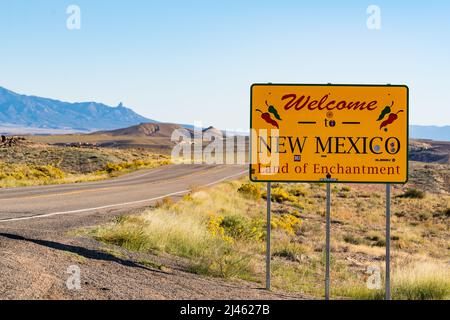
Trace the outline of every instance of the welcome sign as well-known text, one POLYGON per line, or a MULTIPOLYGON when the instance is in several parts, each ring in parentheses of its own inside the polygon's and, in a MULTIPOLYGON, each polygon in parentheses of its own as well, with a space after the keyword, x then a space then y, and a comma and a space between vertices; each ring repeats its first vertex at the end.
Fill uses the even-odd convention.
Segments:
POLYGON ((251 181, 266 182, 282 181, 289 182, 324 182, 406 183, 408 179, 408 139, 409 91, 407 86, 401 85, 312 85, 256 84, 251 87, 251 154, 250 175, 251 181))

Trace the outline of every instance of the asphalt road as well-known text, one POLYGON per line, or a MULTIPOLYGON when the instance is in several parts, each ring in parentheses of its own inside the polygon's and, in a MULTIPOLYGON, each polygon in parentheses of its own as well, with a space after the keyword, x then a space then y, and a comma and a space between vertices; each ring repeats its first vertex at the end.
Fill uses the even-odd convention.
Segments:
POLYGON ((44 186, 6 189, 0 190, 0 223, 4 223, 16 221, 23 221, 58 216, 69 216, 84 213, 103 211, 107 209, 120 208, 132 209, 145 206, 166 197, 183 195, 194 187, 210 186, 225 180, 239 177, 246 172, 245 166, 216 166, 194 165, 170 165, 151 170, 141 171, 117 178, 98 182, 50 186, 44 186))
POLYGON ((6 189, 0 190, 0 299, 168 299, 305 299, 302 295, 263 291, 262 285, 250 282, 225 280, 198 275, 188 272, 190 265, 185 259, 163 253, 141 252, 131 252, 116 246, 100 243, 80 230, 107 223, 118 215, 139 213, 157 201, 166 197, 179 198, 193 188, 208 187, 226 180, 236 179, 248 172, 244 166, 171 165, 145 171, 140 171, 114 179, 91 183, 6 189), (80 288, 74 289, 67 285, 73 267, 78 268, 81 279, 80 288), (163 265, 163 269, 156 268, 151 265, 163 265), (151 261, 150 265, 141 262, 151 261))

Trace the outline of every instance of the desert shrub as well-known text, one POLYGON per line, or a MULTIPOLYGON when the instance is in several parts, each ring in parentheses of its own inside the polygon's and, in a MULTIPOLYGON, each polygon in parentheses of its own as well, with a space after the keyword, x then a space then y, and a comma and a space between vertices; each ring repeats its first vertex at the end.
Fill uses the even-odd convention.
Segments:
POLYGON ((257 200, 261 198, 261 191, 260 187, 256 184, 252 183, 244 183, 238 188, 238 192, 244 196, 251 199, 257 200))
POLYGON ((134 251, 147 251, 150 247, 149 239, 146 234, 143 227, 138 227, 136 226, 132 227, 128 227, 124 224, 125 220, 118 223, 118 227, 114 229, 107 230, 102 233, 101 236, 96 236, 95 238, 109 244, 113 244, 134 251))
POLYGON ((51 179, 60 179, 64 178, 65 175, 63 171, 55 167, 48 165, 44 165, 46 166, 39 166, 34 169, 40 172, 46 177, 50 178, 51 179))
POLYGON ((109 174, 116 172, 119 172, 123 170, 124 168, 121 164, 113 163, 107 163, 105 167, 105 171, 109 174))
POLYGON ((216 277, 227 278, 239 277, 242 278, 247 278, 251 272, 250 267, 251 255, 243 255, 229 244, 225 243, 220 243, 215 246, 209 248, 208 252, 197 261, 190 266, 189 271, 198 274, 202 274, 216 277))
POLYGON ((211 235, 215 237, 219 237, 220 238, 226 242, 231 243, 234 241, 232 237, 226 234, 225 228, 222 224, 224 220, 223 216, 210 215, 208 221, 207 228, 211 235))
POLYGON ((362 243, 362 239, 354 236, 350 234, 346 234, 347 235, 344 235, 343 239, 346 243, 355 244, 353 245, 358 245, 362 243))
POLYGON ((147 164, 142 160, 134 160, 133 163, 133 167, 138 168, 145 166, 147 164))
POLYGON ((31 181, 41 181, 45 183, 50 180, 63 179, 65 176, 64 172, 58 168, 54 167, 50 165, 38 166, 28 165, 6 164, 2 164, 0 167, 0 179, 10 179, 20 181, 28 180, 31 181))
POLYGON ((173 199, 169 197, 166 197, 161 200, 156 202, 155 207, 158 208, 169 209, 172 205, 173 207, 174 203, 173 199))
POLYGON ((301 260, 301 256, 309 251, 302 245, 298 243, 293 242, 289 242, 287 243, 283 243, 274 247, 273 256, 280 257, 291 261, 295 261, 299 262, 301 260))
POLYGON ((380 239, 376 241, 373 244, 373 246, 380 247, 385 247, 386 245, 386 240, 384 239, 380 239))
POLYGON ((443 212, 445 216, 450 217, 450 208, 448 208, 443 211, 443 212))
POLYGON ((287 192, 293 196, 298 197, 304 197, 308 194, 307 193, 303 186, 299 185, 296 185, 292 187, 287 192))
POLYGON ((208 227, 212 234, 220 237, 224 240, 228 242, 233 242, 234 239, 239 240, 252 240, 250 239, 262 240, 264 237, 264 221, 261 219, 252 219, 245 216, 241 216, 235 215, 233 216, 210 216, 208 227))
POLYGON ((333 290, 335 295, 343 297, 350 298, 356 300, 384 300, 385 294, 384 290, 369 289, 365 286, 363 286, 352 284, 350 284, 333 290))
POLYGON ((189 202, 193 201, 193 198, 191 193, 187 193, 189 194, 185 194, 182 198, 182 201, 189 202))
POLYGON ((302 220, 299 218, 293 215, 289 214, 283 214, 281 215, 276 215, 272 217, 271 226, 274 229, 278 229, 282 230, 291 235, 295 235, 300 229, 302 224, 302 220))
MULTIPOLYGON (((298 199, 294 196, 293 196, 283 189, 281 188, 273 188, 271 192, 271 201, 281 203, 289 201, 290 202, 296 202, 297 200, 298 199)), ((267 194, 264 196, 267 197, 267 194)))
POLYGON ((170 163, 170 161, 168 160, 160 160, 148 159, 144 160, 140 159, 136 159, 130 162, 111 163, 107 163, 104 169, 108 174, 112 174, 120 172, 126 170, 135 170, 143 168, 152 168, 156 167, 160 165, 166 165, 170 163))
POLYGON ((367 236, 366 235, 366 239, 372 241, 372 246, 382 247, 386 245, 386 241, 384 237, 374 233, 367 236))
POLYGON ((420 211, 422 212, 417 213, 417 218, 421 221, 425 221, 430 219, 431 217, 432 219, 432 213, 430 212, 424 211, 420 211))
POLYGON ((160 251, 195 260, 203 256, 217 245, 223 242, 220 238, 211 236, 202 221, 193 216, 175 214, 159 209, 151 211, 148 215, 123 217, 119 218, 111 225, 100 227, 91 231, 92 236, 98 240, 107 243, 121 246, 129 250, 136 251, 160 251))
POLYGON ((421 199, 425 198, 425 193, 422 191, 417 189, 411 188, 409 189, 407 189, 403 194, 398 196, 400 198, 406 198, 417 199, 421 199))

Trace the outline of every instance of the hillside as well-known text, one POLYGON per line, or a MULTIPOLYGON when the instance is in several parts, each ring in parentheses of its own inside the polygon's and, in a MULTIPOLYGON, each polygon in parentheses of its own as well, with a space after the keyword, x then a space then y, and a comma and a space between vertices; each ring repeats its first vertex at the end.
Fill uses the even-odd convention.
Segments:
POLYGON ((448 164, 450 163, 450 142, 443 142, 428 140, 410 140, 410 160, 414 161, 427 162, 434 162, 448 164))
POLYGON ((112 107, 101 103, 89 102, 70 103, 41 97, 22 95, 0 87, 0 125, 6 133, 8 128, 12 128, 17 132, 17 127, 27 131, 31 128, 44 129, 48 131, 55 130, 62 130, 84 132, 88 132, 96 130, 108 130, 127 127, 144 122, 156 122, 139 115, 132 110, 120 104, 116 107, 112 107))
POLYGON ((147 149, 120 149, 100 148, 90 145, 65 147, 33 142, 25 138, 8 137, 3 143, 0 139, 0 188, 37 185, 56 184, 102 180, 110 178, 139 169, 155 167, 169 163, 168 157, 152 153, 147 149))
MULTIPOLYGON (((171 139, 173 131, 177 129, 182 129, 185 134, 193 138, 193 129, 187 128, 182 125, 166 123, 141 123, 141 124, 121 129, 99 131, 88 134, 74 134, 58 135, 36 136, 28 136, 27 139, 40 143, 45 143, 55 145, 65 146, 74 144, 85 143, 92 144, 101 147, 132 148, 145 148, 157 153, 169 154, 175 144, 171 139)), ((203 129, 203 134, 208 133, 213 136, 222 134, 221 130, 211 127, 203 129)), ((207 144, 207 140, 203 143, 207 144)))

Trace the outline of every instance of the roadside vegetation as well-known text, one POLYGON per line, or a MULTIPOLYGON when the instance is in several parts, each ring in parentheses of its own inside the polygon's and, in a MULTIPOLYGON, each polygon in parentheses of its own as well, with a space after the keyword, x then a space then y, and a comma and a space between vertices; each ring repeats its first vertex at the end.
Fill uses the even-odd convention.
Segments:
MULTIPOLYGON (((89 229, 88 234, 101 242, 122 247, 132 251, 158 254, 169 254, 189 262, 187 268, 190 272, 217 277, 248 280, 262 284, 264 280, 266 224, 265 217, 265 186, 242 179, 234 182, 226 182, 206 190, 196 188, 177 203, 167 198, 142 214, 117 218, 109 224, 89 229)), ((414 180, 410 185, 394 187, 392 229, 393 299, 450 299, 450 269, 448 260, 450 247, 449 215, 450 197, 448 193, 417 192, 414 180)), ((272 200, 273 216, 271 223, 273 229, 272 240, 272 283, 274 288, 322 297, 324 284, 324 209, 325 187, 319 184, 273 184, 272 200)), ((359 299, 383 299, 383 289, 368 289, 369 268, 378 268, 383 275, 384 261, 384 195, 382 186, 353 185, 335 185, 333 189, 332 222, 332 296, 337 297, 359 299)), ((439 189, 443 186, 433 186, 439 189)))
POLYGON ((93 181, 105 179, 144 168, 153 168, 171 163, 168 156, 155 154, 141 149, 114 149, 87 147, 60 147, 33 143, 23 140, 22 144, 7 148, 0 148, 0 188, 39 185, 71 183, 93 181))

